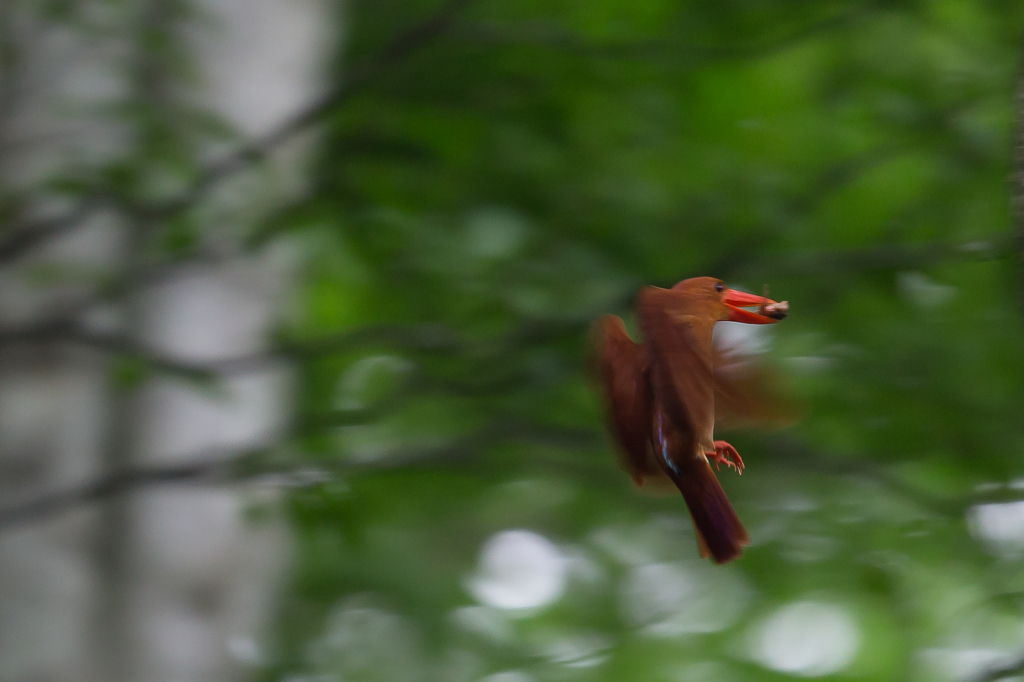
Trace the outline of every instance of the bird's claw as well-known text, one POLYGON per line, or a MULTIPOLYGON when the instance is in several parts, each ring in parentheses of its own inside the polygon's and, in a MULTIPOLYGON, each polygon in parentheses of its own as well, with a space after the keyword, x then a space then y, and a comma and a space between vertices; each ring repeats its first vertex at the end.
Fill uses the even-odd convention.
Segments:
POLYGON ((740 475, 745 467, 744 463, 737 451, 732 445, 724 441, 714 441, 715 451, 705 453, 707 457, 715 463, 717 471, 720 464, 735 468, 740 475))

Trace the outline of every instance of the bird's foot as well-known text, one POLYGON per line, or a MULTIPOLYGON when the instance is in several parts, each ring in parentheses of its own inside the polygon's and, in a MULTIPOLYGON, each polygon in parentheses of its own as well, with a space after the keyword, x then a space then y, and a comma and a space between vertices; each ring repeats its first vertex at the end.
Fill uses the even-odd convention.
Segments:
POLYGON ((737 473, 741 474, 745 466, 743 461, 735 448, 730 444, 724 441, 718 440, 714 442, 715 451, 711 452, 706 452, 705 455, 715 463, 717 470, 720 464, 735 468, 737 473))

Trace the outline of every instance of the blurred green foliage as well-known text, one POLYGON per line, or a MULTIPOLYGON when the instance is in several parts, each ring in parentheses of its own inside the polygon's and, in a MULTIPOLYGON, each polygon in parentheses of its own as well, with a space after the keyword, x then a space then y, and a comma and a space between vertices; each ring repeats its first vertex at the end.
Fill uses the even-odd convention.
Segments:
MULTIPOLYGON (((829 631, 805 645, 825 652, 846 636, 846 659, 788 663, 790 672, 873 680, 944 679, 1020 646, 1024 615, 1023 530, 1001 543, 974 504, 1018 499, 1024 474, 1024 346, 1008 194, 1015 82, 1024 6, 1006 1, 843 2, 478 0, 446 30, 333 113, 318 151, 313 194, 279 215, 264 236, 296 232, 310 252, 289 342, 305 348, 334 339, 303 361, 299 425, 304 464, 354 472, 291 493, 288 506, 297 532, 297 561, 266 679, 413 680, 597 680, 767 680, 788 676, 770 652, 786 649, 783 615, 829 631), (627 316, 637 287, 709 274, 792 303, 790 319, 756 336, 806 409, 802 422, 780 434, 740 433, 731 438, 749 465, 743 478, 722 472, 723 483, 755 540, 739 563, 721 568, 699 561, 682 499, 640 495, 617 466, 587 369, 589 323, 603 311, 627 316), (564 593, 531 611, 480 605, 481 551, 490 537, 510 529, 527 529, 554 542, 563 563, 564 593), (808 600, 825 611, 817 612, 778 610, 808 600)), ((352 0, 336 67, 340 79, 441 6, 425 0, 352 0)), ((1014 508, 990 508, 1012 525, 1014 508)))

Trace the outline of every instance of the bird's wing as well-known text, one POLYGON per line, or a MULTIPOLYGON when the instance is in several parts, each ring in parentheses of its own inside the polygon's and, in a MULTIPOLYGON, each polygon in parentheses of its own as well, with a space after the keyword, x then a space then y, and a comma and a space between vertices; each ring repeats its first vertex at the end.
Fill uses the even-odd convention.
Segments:
POLYGON ((714 320, 700 320, 681 312, 678 292, 647 286, 639 294, 637 300, 637 312, 651 358, 650 367, 651 380, 658 403, 678 431, 693 435, 703 446, 712 433, 714 420, 714 397, 715 375, 712 362, 710 344, 714 320), (700 334, 708 335, 706 344, 701 343, 700 334))
POLYGON ((743 352, 738 346, 718 343, 713 350, 715 421, 716 426, 727 429, 734 428, 762 426, 784 426, 797 421, 799 414, 797 407, 784 397, 779 389, 780 380, 766 363, 749 354, 743 352))
POLYGON ((646 479, 663 476, 660 469, 652 458, 650 447, 650 437, 652 425, 652 397, 647 375, 647 358, 644 349, 630 339, 620 318, 612 315, 604 315, 598 321, 594 331, 594 340, 600 375, 607 399, 607 410, 612 429, 624 455, 623 464, 637 485, 642 485, 646 479))

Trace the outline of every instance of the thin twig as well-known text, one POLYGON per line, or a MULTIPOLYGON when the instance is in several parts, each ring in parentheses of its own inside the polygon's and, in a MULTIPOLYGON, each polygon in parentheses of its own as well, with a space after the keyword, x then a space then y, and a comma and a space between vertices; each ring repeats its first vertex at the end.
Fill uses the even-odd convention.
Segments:
POLYGON ((766 253, 754 262, 733 267, 736 272, 745 275, 767 272, 789 275, 814 275, 827 273, 917 269, 945 262, 986 262, 1006 259, 1014 254, 1014 247, 1002 238, 959 243, 929 242, 914 244, 891 244, 852 249, 835 249, 793 250, 771 254, 766 253))
POLYGON ((836 14, 808 24, 778 38, 748 44, 694 46, 669 38, 641 39, 595 42, 555 26, 542 24, 499 25, 479 22, 460 22, 454 35, 462 41, 492 45, 525 46, 552 50, 590 57, 618 59, 647 59, 663 57, 682 58, 700 62, 715 60, 754 58, 778 51, 819 33, 844 25, 868 9, 869 5, 856 5, 836 14))

